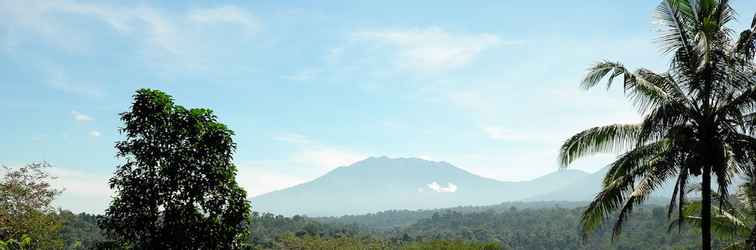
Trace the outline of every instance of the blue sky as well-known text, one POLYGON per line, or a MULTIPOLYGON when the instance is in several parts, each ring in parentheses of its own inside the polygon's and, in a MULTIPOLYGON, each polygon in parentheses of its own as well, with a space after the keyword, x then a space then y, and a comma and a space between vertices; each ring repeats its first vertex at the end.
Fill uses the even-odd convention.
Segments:
MULTIPOLYGON (((313 179, 332 169, 370 156, 417 157, 449 162, 476 174, 501 180, 528 180, 558 169, 556 157, 560 142, 581 129, 604 124, 636 121, 639 117, 618 91, 581 91, 578 86, 587 66, 599 60, 621 61, 629 66, 665 70, 666 58, 660 55, 652 15, 658 1, 340 1, 198 1, 179 4, 175 1, 28 1, 0 0, 0 113, 4 119, 0 126, 0 163, 12 167, 35 161, 48 161, 55 166, 56 184, 67 188, 58 204, 74 211, 103 212, 110 194, 106 182, 118 163, 113 146, 120 137, 118 113, 128 110, 134 90, 147 87, 165 90, 184 106, 211 108, 236 134, 239 180, 252 196, 313 179)), ((741 17, 732 27, 743 30, 756 9, 755 1, 733 1, 741 17)), ((575 168, 593 172, 608 163, 613 155, 602 155, 576 163, 575 168)))

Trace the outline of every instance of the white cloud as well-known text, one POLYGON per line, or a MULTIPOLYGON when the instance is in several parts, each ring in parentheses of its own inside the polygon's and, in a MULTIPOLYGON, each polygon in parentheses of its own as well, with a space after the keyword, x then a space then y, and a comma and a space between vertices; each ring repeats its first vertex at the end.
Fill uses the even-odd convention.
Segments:
MULTIPOLYGON (((443 155, 445 160, 481 176, 508 181, 520 181, 532 179, 559 169, 558 155, 560 146, 569 136, 591 127, 619 123, 630 123, 640 121, 640 117, 624 98, 621 90, 586 92, 577 87, 582 77, 578 74, 558 79, 552 85, 538 85, 530 80, 517 77, 493 80, 448 87, 438 86, 436 90, 431 89, 427 95, 435 99, 430 101, 447 103, 463 112, 470 117, 469 130, 490 140, 479 142, 485 144, 474 150, 464 151, 443 155)), ((590 172, 598 170, 614 160, 617 154, 600 154, 574 163, 569 167, 590 172)))
POLYGON ((240 25, 248 32, 256 32, 259 28, 259 22, 256 17, 255 17, 247 11, 235 6, 225 5, 227 6, 205 9, 198 9, 194 10, 189 13, 189 19, 195 23, 206 24, 235 24, 240 25))
POLYGON ((108 176, 98 176, 71 169, 58 167, 54 167, 50 169, 50 174, 55 177, 53 184, 58 188, 64 188, 65 192, 74 193, 81 196, 97 197, 110 196, 112 193, 107 184, 108 180, 108 176))
POLYGON ((187 41, 178 33, 178 29, 174 23, 157 11, 151 8, 141 8, 130 14, 130 18, 145 24, 148 24, 144 28, 148 32, 149 41, 156 47, 173 54, 183 53, 180 46, 187 41))
POLYGON ((75 121, 84 123, 85 122, 90 122, 94 120, 91 116, 87 115, 84 114, 74 110, 75 111, 71 111, 72 116, 75 121))
POLYGON ((75 14, 79 14, 90 15, 102 20, 117 30, 122 31, 128 31, 132 28, 128 22, 129 16, 123 11, 119 11, 108 6, 78 3, 63 1, 57 1, 47 10, 52 10, 65 12, 75 14))
POLYGON ((100 137, 101 135, 101 133, 99 131, 93 130, 89 132, 89 135, 93 137, 100 137))
POLYGON ((53 16, 60 13, 93 17, 111 27, 116 31, 125 33, 132 32, 139 28, 145 28, 151 32, 150 40, 153 40, 157 44, 166 48, 171 48, 173 41, 169 37, 173 29, 163 17, 154 10, 148 7, 133 8, 117 7, 102 4, 86 3, 81 3, 66 1, 41 1, 29 0, 26 6, 22 7, 17 4, 11 3, 7 3, 8 11, 16 15, 10 16, 16 23, 20 23, 35 32, 46 33, 54 36, 49 38, 54 40, 66 38, 70 34, 58 33, 55 30, 61 27, 63 22, 53 16))
POLYGON ((56 89, 65 93, 80 96, 91 98, 101 98, 105 96, 105 93, 97 86, 89 84, 79 82, 75 82, 70 81, 64 71, 57 66, 53 65, 51 67, 54 69, 48 70, 51 76, 48 82, 50 87, 56 89))
POLYGON ((388 45, 397 49, 399 57, 396 63, 401 68, 422 72, 447 70, 457 68, 468 64, 474 60, 481 52, 494 46, 502 44, 502 40, 495 35, 486 33, 469 35, 465 34, 453 34, 436 27, 420 29, 372 31, 364 31, 353 33, 354 38, 388 45))
MULTIPOLYGON (((603 91, 589 92, 580 90, 577 86, 580 80, 580 75, 576 75, 572 84, 569 77, 558 81, 552 86, 540 86, 527 80, 507 79, 488 82, 465 84, 463 88, 452 87, 434 92, 429 95, 448 97, 437 101, 450 103, 454 107, 461 110, 471 117, 469 129, 489 139, 480 149, 460 152, 455 155, 445 155, 444 159, 477 174, 498 180, 519 181, 531 179, 557 170, 559 166, 558 158, 559 148, 567 138, 585 129, 596 126, 618 123, 630 123, 640 121, 640 117, 623 97, 621 90, 607 93, 603 91)), ((601 154, 572 164, 571 168, 592 172, 604 167, 614 159, 615 154, 601 154)))
POLYGON ((86 172, 67 168, 53 167, 49 171, 52 176, 57 177, 51 183, 54 188, 62 188, 63 192, 60 197, 56 201, 56 205, 66 209, 71 209, 75 212, 103 213, 108 204, 113 193, 108 186, 108 176, 102 175, 96 175, 86 172))
POLYGON ((458 188, 455 184, 451 183, 447 183, 447 186, 445 187, 440 185, 436 182, 435 181, 427 185, 427 187, 436 192, 443 193, 452 193, 457 191, 459 189, 458 188))
MULTIPOLYGON (((225 28, 231 32, 253 34, 259 29, 260 25, 256 18, 246 10, 230 5, 206 8, 194 8, 178 13, 155 8, 147 4, 134 5, 93 2, 27 0, 22 2, 16 1, 0 0, 0 27, 7 28, 8 32, 4 38, 5 51, 11 52, 25 43, 39 40, 77 52, 96 49, 99 41, 97 34, 93 33, 91 28, 84 28, 76 22, 69 22, 69 17, 86 18, 92 19, 91 25, 103 24, 117 32, 129 42, 136 42, 136 53, 129 53, 142 57, 149 64, 162 70, 175 70, 184 72, 188 69, 198 72, 209 67, 226 63, 226 57, 238 56, 238 50, 233 49, 241 40, 229 40, 212 32, 225 28)), ((66 82, 56 82, 62 88, 66 88, 66 82)))
POLYGON ((55 22, 50 22, 49 12, 53 9, 59 9, 61 2, 33 0, 24 1, 0 0, 0 27, 4 27, 5 48, 7 52, 13 52, 18 46, 27 41, 18 37, 27 35, 31 33, 36 35, 30 39, 36 39, 45 40, 59 47, 70 50, 81 50, 83 47, 79 36, 69 36, 70 39, 63 39, 71 30, 55 22))

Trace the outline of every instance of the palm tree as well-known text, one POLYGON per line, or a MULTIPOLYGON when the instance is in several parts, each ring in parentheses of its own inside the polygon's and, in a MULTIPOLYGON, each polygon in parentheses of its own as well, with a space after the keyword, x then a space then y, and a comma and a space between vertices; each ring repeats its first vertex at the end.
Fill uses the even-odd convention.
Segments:
POLYGON ((611 165, 602 183, 602 191, 597 194, 584 213, 581 223, 585 237, 616 209, 620 211, 613 229, 613 237, 618 237, 623 224, 632 210, 663 184, 674 180, 675 190, 669 206, 668 216, 678 207, 677 216, 682 216, 686 188, 689 178, 701 176, 702 182, 702 204, 701 215, 702 245, 704 249, 711 249, 711 180, 714 173, 718 193, 727 196, 727 187, 735 174, 753 167, 756 145, 753 129, 756 119, 756 77, 753 58, 756 28, 756 15, 752 28, 735 41, 726 25, 735 18, 728 0, 664 0, 657 9, 658 20, 663 26, 660 40, 666 53, 672 58, 668 72, 656 73, 647 69, 629 70, 620 63, 605 61, 591 67, 581 86, 587 89, 597 87, 605 77, 610 88, 614 79, 622 76, 624 92, 644 117, 639 124, 617 124, 587 129, 569 138, 560 149, 560 164, 565 167, 582 157, 596 153, 623 152, 611 165))

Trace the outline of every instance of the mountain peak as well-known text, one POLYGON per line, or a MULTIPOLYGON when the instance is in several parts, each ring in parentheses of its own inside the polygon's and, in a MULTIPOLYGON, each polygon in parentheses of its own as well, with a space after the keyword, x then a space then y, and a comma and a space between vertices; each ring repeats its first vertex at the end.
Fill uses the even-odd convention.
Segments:
POLYGON ((377 156, 372 156, 363 160, 353 163, 352 165, 365 162, 373 162, 394 161, 412 161, 425 162, 440 163, 449 164, 443 161, 435 161, 418 157, 399 157, 377 156))
POLYGON ((354 163, 348 166, 340 167, 312 181, 292 187, 252 198, 253 208, 257 211, 270 212, 287 215, 302 214, 313 216, 325 216, 366 213, 394 209, 427 209, 451 207, 465 205, 492 205, 507 201, 521 200, 531 196, 553 191, 578 178, 573 177, 586 173, 576 170, 571 170, 553 173, 551 178, 542 178, 525 182, 504 182, 478 176, 443 161, 433 161, 417 158, 393 158, 381 156, 368 158, 354 163))
POLYGON ((384 156, 378 157, 370 157, 360 161, 353 163, 345 168, 361 167, 365 167, 369 168, 371 167, 405 169, 417 168, 430 167, 441 167, 459 169, 447 162, 441 161, 435 161, 414 157, 399 157, 395 158, 384 156))

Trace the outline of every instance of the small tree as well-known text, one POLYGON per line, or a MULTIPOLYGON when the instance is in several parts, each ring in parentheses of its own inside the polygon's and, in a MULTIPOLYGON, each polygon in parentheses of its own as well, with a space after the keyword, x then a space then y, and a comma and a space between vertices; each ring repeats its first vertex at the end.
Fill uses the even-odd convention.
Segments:
POLYGON ((121 130, 127 139, 116 143, 117 155, 126 162, 118 167, 110 181, 110 187, 117 192, 104 216, 100 221, 100 226, 113 236, 135 249, 238 249, 246 234, 244 224, 248 221, 250 206, 244 190, 235 182, 236 168, 232 161, 235 144, 232 139, 233 132, 218 121, 210 109, 187 109, 174 104, 172 97, 158 90, 140 89, 135 95, 131 110, 120 115, 125 125, 121 130))
POLYGON ((5 240, 9 243, 15 242, 30 247, 41 249, 53 249, 62 247, 63 241, 57 236, 62 224, 52 204, 55 198, 61 191, 51 187, 50 182, 53 178, 45 170, 51 166, 47 163, 34 163, 15 169, 3 167, 4 174, 0 179, 0 241, 5 240))

